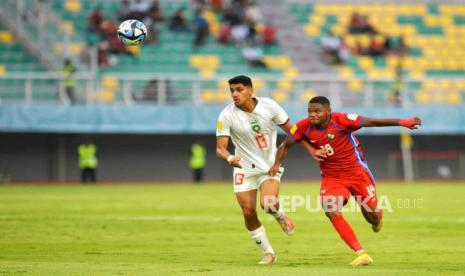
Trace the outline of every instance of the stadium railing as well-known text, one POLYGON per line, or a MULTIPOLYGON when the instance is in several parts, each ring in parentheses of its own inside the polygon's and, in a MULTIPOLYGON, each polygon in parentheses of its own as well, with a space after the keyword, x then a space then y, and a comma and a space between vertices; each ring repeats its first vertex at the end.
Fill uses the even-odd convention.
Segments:
MULTIPOLYGON (((318 95, 328 96, 335 107, 348 106, 362 106, 366 107, 391 105, 404 107, 435 104, 452 105, 465 104, 463 93, 449 95, 447 85, 442 89, 435 87, 429 89, 423 84, 433 81, 439 83, 447 82, 452 85, 456 82, 463 82, 460 78, 447 78, 407 79, 403 80, 397 100, 395 98, 395 86, 392 79, 348 78, 342 78, 332 75, 304 75, 292 78, 277 76, 252 76, 255 90, 258 96, 270 97, 281 103, 299 103, 306 102, 312 97, 318 95)), ((79 73, 74 76, 76 83, 75 89, 79 102, 88 104, 99 103, 121 103, 130 104, 146 102, 156 104, 222 104, 230 101, 229 90, 227 80, 232 76, 220 76, 209 78, 200 78, 194 75, 137 73, 137 74, 116 73, 108 74, 79 73)), ((68 103, 63 86, 64 75, 60 72, 34 73, 7 73, 0 75, 0 103, 14 102, 19 103, 31 103, 43 101, 53 101, 64 104, 68 103)))

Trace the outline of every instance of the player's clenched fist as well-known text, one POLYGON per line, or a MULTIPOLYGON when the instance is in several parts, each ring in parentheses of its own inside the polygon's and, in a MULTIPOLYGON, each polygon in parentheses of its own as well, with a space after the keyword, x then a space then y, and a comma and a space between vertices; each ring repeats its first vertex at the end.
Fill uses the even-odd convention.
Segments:
POLYGON ((327 158, 327 154, 325 149, 318 149, 312 152, 312 157, 317 161, 323 161, 327 158))
POLYGON ((417 129, 420 124, 421 126, 421 119, 418 117, 412 117, 410 118, 404 119, 400 119, 399 121, 399 125, 410 129, 417 129))
POLYGON ((242 168, 242 167, 239 162, 241 158, 238 156, 231 155, 227 158, 227 162, 233 167, 242 168))
POLYGON ((268 175, 273 176, 275 176, 278 171, 279 171, 280 167, 280 165, 278 164, 274 164, 270 169, 268 173, 268 175))

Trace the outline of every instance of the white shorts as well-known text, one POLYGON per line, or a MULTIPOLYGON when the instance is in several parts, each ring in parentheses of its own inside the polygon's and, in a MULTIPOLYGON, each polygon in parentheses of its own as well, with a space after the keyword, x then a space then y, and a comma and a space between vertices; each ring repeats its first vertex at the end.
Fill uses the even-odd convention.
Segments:
POLYGON ((277 180, 279 182, 284 172, 284 168, 280 166, 280 170, 273 177, 268 175, 267 173, 257 174, 252 174, 244 172, 241 168, 234 168, 233 179, 233 185, 235 193, 239 192, 243 192, 251 190, 258 190, 263 182, 266 180, 271 179, 277 180))

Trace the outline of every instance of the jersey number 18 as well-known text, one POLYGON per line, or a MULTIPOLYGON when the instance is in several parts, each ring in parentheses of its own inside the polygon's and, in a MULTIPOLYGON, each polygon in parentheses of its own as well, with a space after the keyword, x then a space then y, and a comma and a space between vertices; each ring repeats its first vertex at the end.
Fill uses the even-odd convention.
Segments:
POLYGON ((320 146, 321 149, 325 150, 327 155, 330 156, 334 155, 334 151, 330 144, 327 144, 323 146, 320 146))

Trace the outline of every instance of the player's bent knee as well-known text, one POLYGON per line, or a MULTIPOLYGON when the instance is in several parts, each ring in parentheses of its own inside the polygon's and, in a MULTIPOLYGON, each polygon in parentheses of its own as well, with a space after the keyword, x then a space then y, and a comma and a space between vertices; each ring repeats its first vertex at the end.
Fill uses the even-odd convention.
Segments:
POLYGON ((255 208, 251 207, 243 207, 242 209, 243 215, 246 219, 249 218, 253 218, 257 217, 257 214, 255 208))
POLYGON ((331 220, 338 216, 342 215, 341 214, 340 212, 325 212, 325 214, 328 218, 329 219, 331 220))

